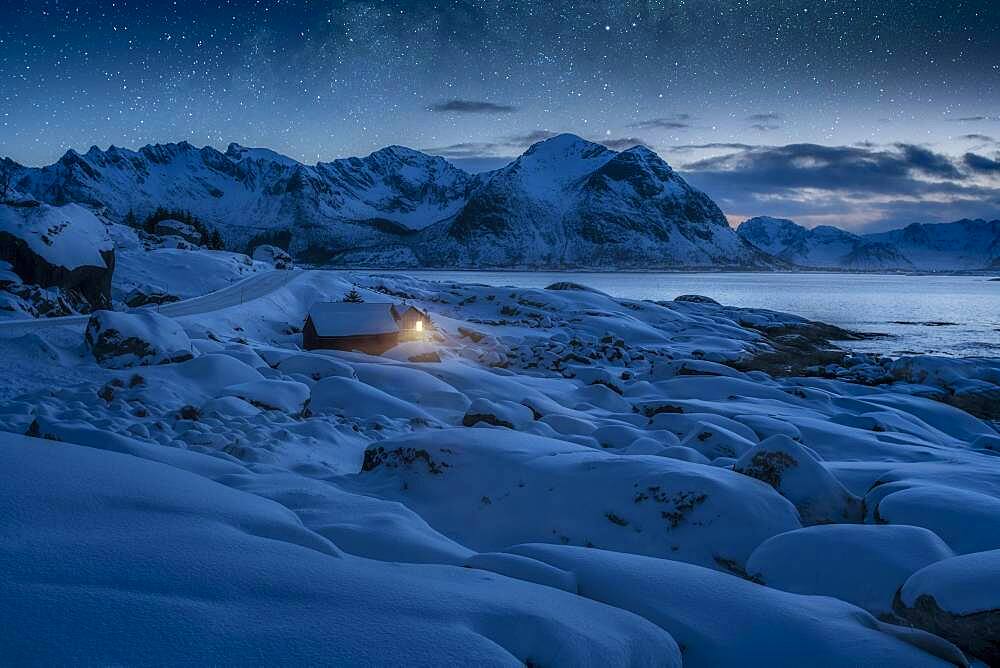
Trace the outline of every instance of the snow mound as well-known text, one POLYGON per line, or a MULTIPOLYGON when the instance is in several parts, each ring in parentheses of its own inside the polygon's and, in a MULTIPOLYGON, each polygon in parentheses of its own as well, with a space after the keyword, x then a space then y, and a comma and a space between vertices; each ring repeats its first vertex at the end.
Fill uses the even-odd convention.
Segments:
POLYGON ((268 379, 264 379, 229 386, 223 391, 223 395, 237 397, 263 410, 277 410, 294 415, 301 414, 306 403, 310 396, 310 388, 303 383, 292 381, 268 379))
POLYGON ((681 665, 679 651, 669 634, 637 616, 561 591, 479 571, 443 566, 388 564, 346 556, 330 542, 306 528, 287 507, 166 465, 116 453, 6 434, 0 440, 0 507, 19 510, 5 515, 0 586, 6 616, 0 635, 5 660, 13 663, 133 665, 173 663, 275 665, 294 659, 309 664, 366 665, 432 665, 443 658, 465 665, 681 665))
POLYGON ((800 527, 794 507, 768 487, 729 471, 657 456, 620 456, 573 443, 500 429, 446 429, 389 440, 369 446, 357 485, 371 495, 398 500, 419 513, 437 530, 473 549, 490 552, 511 544, 528 541, 585 545, 693 562, 714 568, 741 569, 752 550, 766 538, 800 527))
POLYGON ((927 565, 954 556, 949 547, 932 532, 922 528, 902 525, 824 525, 807 527, 770 538, 755 549, 747 564, 747 573, 768 586, 795 593, 831 596, 864 608, 876 616, 890 615, 894 595, 910 575, 927 565))
POLYGON ((256 261, 266 262, 274 266, 275 269, 282 270, 292 269, 294 265, 292 257, 284 250, 276 246, 264 244, 256 247, 253 252, 252 258, 256 261))
POLYGON ((912 574, 901 589, 896 601, 896 611, 912 623, 950 640, 989 665, 1000 664, 1000 549, 953 557, 930 565, 912 574))
POLYGON ((784 435, 773 435, 749 450, 738 459, 734 466, 735 471, 768 483, 797 507, 804 524, 847 522, 861 522, 863 512, 860 500, 846 489, 807 448, 784 435))
POLYGON ((85 343, 93 356, 103 367, 120 368, 180 362, 191 359, 194 355, 191 342, 183 328, 171 319, 153 312, 122 313, 109 311, 96 311, 90 316, 85 333, 85 343))
POLYGON ((797 595, 763 587, 727 574, 681 562, 579 547, 535 544, 510 547, 507 552, 540 561, 573 575, 580 595, 637 613, 669 632, 684 649, 684 665, 689 668, 744 665, 838 667, 867 665, 908 667, 923 666, 968 665, 955 647, 926 633, 883 624, 859 608, 835 599, 797 595))

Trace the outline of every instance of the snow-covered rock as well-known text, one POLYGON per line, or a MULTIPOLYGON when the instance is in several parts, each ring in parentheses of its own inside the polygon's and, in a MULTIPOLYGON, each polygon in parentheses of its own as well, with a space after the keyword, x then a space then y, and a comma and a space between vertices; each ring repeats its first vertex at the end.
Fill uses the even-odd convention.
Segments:
MULTIPOLYGON (((0 486, 0 507, 17 511, 3 514, 4 540, 0 556, 0 592, 6 616, 0 635, 5 660, 17 664, 282 664, 290 659, 309 664, 372 665, 434 665, 443 659, 469 665, 578 665, 681 666, 680 651, 668 632, 633 614, 556 589, 473 569, 421 564, 391 564, 347 556, 330 541, 308 528, 285 506, 175 466, 89 447, 3 434, 0 438, 0 471, 8 472, 0 486)), ((248 469, 198 453, 159 447, 185 466, 239 479, 248 469)))
POLYGON ((399 500, 418 513, 440 532, 474 549, 490 552, 518 542, 533 541, 586 545, 681 560, 721 569, 741 569, 753 549, 766 538, 800 526, 794 507, 769 488, 730 471, 662 457, 635 455, 620 456, 580 445, 501 429, 447 429, 377 443, 368 448, 357 484, 368 493, 399 500))
POLYGON ((796 506, 805 524, 860 522, 863 516, 862 504, 859 498, 852 494, 827 470, 815 454, 799 443, 781 434, 769 437, 743 454, 734 465, 735 471, 765 482, 773 487, 796 506))
POLYGON ((284 250, 276 246, 267 244, 263 244, 256 247, 253 252, 252 256, 254 260, 259 261, 266 262, 274 266, 275 269, 282 270, 292 269, 294 265, 292 257, 284 250))
POLYGON ((196 246, 201 244, 203 240, 200 232, 191 225, 175 219, 167 219, 157 221, 154 230, 156 234, 163 237, 177 237, 187 242, 196 246))
POLYGON ((182 327, 170 318, 151 311, 142 311, 134 313, 124 313, 108 311, 96 311, 90 316, 85 333, 85 343, 93 356, 101 366, 113 368, 173 363, 188 360, 195 355, 190 339, 182 327))
POLYGON ((640 614, 669 632, 684 650, 684 665, 690 668, 745 665, 837 667, 867 665, 908 667, 925 666, 968 665, 958 649, 928 633, 882 623, 858 607, 829 598, 797 595, 758 585, 736 577, 679 561, 572 546, 537 545, 515 545, 506 552, 543 562, 572 575, 580 595, 640 614))
POLYGON ((949 640, 989 665, 1000 665, 1000 549, 953 557, 930 565, 910 576, 901 589, 896 600, 896 612, 911 623, 949 640))
POLYGON ((17 203, 0 203, 0 244, 3 248, 3 259, 10 264, 10 270, 25 283, 77 292, 93 307, 110 305, 112 275, 115 268, 115 250, 106 225, 87 209, 77 204, 53 206, 32 200, 22 200, 17 203))
POLYGON ((310 396, 310 388, 301 382, 268 379, 230 385, 223 391, 223 395, 237 397, 259 408, 266 410, 276 410, 295 415, 301 413, 310 396))
POLYGON ((809 527, 773 536, 756 548, 747 563, 747 574, 768 586, 795 593, 831 596, 861 607, 878 617, 891 614, 895 594, 911 574, 930 564, 954 556, 949 547, 931 531, 922 528, 902 525, 854 525, 835 524, 809 527))

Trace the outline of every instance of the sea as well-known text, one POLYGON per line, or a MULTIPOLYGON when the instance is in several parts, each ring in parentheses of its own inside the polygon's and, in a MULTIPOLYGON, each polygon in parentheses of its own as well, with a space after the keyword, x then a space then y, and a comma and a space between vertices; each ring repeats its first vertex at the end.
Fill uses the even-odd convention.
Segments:
POLYGON ((490 285, 541 288, 559 281, 572 281, 619 297, 650 300, 671 300, 679 295, 696 294, 711 297, 722 304, 784 311, 856 331, 887 335, 879 338, 840 343, 849 349, 890 355, 933 354, 961 357, 1000 357, 1000 282, 988 276, 825 273, 655 273, 440 271, 409 271, 399 272, 431 280, 449 280, 490 285))

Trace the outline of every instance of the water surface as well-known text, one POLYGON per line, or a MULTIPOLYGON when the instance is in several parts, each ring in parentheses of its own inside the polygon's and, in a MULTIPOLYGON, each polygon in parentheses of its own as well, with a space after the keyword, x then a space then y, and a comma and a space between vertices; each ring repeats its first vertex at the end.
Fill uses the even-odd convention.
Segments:
POLYGON ((786 311, 854 330, 890 334, 892 338, 846 343, 852 349, 890 354, 929 353, 957 356, 1000 356, 1000 282, 981 276, 820 273, 588 273, 556 272, 421 271, 401 272, 432 280, 447 280, 503 286, 543 287, 558 281, 574 281, 616 296, 638 299, 669 300, 681 294, 699 294, 709 296, 724 304, 786 311))

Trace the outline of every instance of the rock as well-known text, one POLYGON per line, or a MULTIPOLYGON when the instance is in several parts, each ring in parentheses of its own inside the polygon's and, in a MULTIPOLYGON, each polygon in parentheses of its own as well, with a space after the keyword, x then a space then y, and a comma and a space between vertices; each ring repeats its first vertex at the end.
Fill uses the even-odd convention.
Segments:
POLYGON ((803 445, 781 434, 769 437, 742 455, 733 467, 735 471, 761 480, 769 484, 797 507, 804 524, 859 522, 863 519, 863 509, 860 499, 849 492, 823 465, 817 456, 803 445))
POLYGON ((912 624, 949 640, 970 654, 993 666, 1000 665, 1000 549, 954 557, 929 565, 910 576, 898 593, 894 602, 895 612, 912 624))
POLYGON ((857 525, 835 524, 808 527, 781 534, 768 539, 755 549, 747 563, 747 574, 768 586, 794 593, 835 597, 863 608, 879 618, 891 615, 895 593, 913 573, 928 565, 954 556, 950 548, 934 533, 924 528, 901 525, 857 525))
POLYGON ((153 289, 144 290, 139 288, 135 288, 129 292, 125 298, 125 304, 131 308, 137 308, 142 306, 155 305, 160 305, 175 302, 181 299, 177 296, 166 292, 153 289))
POLYGON ((111 305, 111 279, 115 264, 114 246, 103 223, 84 207, 73 204, 57 207, 35 203, 33 207, 22 204, 0 204, 0 257, 24 283, 47 288, 56 288, 80 295, 92 309, 111 305))
POLYGON ((108 368, 121 368, 179 362, 191 359, 194 355, 192 344, 186 333, 180 325, 171 319, 153 312, 124 313, 101 310, 94 312, 89 319, 85 334, 85 343, 98 363, 108 368))
POLYGON ((203 241, 201 233, 192 226, 175 219, 165 219, 156 223, 154 230, 155 234, 164 237, 178 237, 194 245, 200 245, 203 241))
POLYGON ((293 260, 290 254, 279 247, 271 245, 265 244, 256 247, 253 251, 252 258, 257 261, 267 262, 273 265, 276 270, 288 270, 292 269, 294 265, 293 260))
POLYGON ((686 295, 681 295, 675 298, 674 301, 679 302, 689 302, 703 304, 721 305, 717 301, 709 297, 701 295, 688 294, 686 295))
POLYGON ((511 429, 524 429, 534 421, 532 410, 524 405, 509 401, 491 401, 481 398, 474 400, 465 413, 462 422, 464 426, 470 427, 481 423, 511 429))

